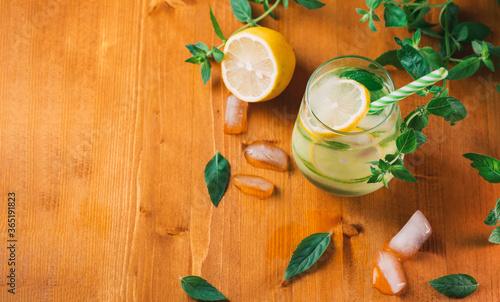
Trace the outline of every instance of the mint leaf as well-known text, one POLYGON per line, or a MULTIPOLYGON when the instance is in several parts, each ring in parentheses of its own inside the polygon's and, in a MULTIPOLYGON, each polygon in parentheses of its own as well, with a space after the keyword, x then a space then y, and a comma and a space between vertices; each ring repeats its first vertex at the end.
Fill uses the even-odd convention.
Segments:
POLYGON ((219 25, 211 9, 211 6, 209 5, 210 16, 213 27, 215 32, 218 37, 224 41, 226 41, 226 39, 223 34, 219 25))
POLYGON ((450 70, 447 78, 451 80, 456 80, 466 78, 471 76, 479 69, 481 60, 479 57, 471 57, 461 62, 455 66, 450 70))
POLYGON ((465 274, 452 274, 446 276, 429 281, 430 285, 440 292, 449 297, 460 298, 466 297, 470 295, 476 291, 479 285, 475 279, 469 275, 465 274))
POLYGON ((186 277, 180 277, 182 289, 191 297, 195 299, 206 301, 217 301, 226 300, 227 298, 214 287, 204 279, 200 277, 196 276, 186 276, 186 277))
POLYGON ((489 238, 488 241, 495 244, 500 244, 500 227, 498 227, 494 229, 489 238))
POLYGON ((366 4, 370 10, 374 10, 380 6, 381 2, 381 0, 366 0, 366 4))
POLYGON ((479 174, 487 181, 491 183, 500 183, 500 161, 492 157, 480 154, 474 153, 467 153, 462 155, 472 161, 471 166, 479 171, 479 174))
POLYGON ((428 124, 428 115, 425 113, 420 112, 415 116, 412 115, 418 110, 422 110, 418 108, 412 112, 405 117, 404 121, 409 129, 413 129, 416 131, 422 131, 428 124), (412 116, 411 120, 408 119, 412 116))
POLYGON ((294 0, 295 2, 308 9, 317 9, 323 7, 325 4, 319 1, 315 0, 294 0))
POLYGON ((433 48, 429 47, 422 47, 424 48, 420 49, 420 53, 429 64, 432 69, 438 69, 441 67, 445 67, 445 64, 442 59, 439 55, 433 48))
POLYGON ((311 267, 321 256, 324 252, 328 246, 330 242, 330 237, 332 233, 316 233, 309 236, 302 240, 294 251, 285 273, 285 281, 292 277, 303 272, 311 267))
POLYGON ((416 139, 416 149, 417 149, 423 144, 427 142, 427 138, 423 133, 419 131, 415 131, 416 139))
POLYGON ((185 62, 199 65, 200 64, 205 60, 204 57, 200 56, 195 56, 188 58, 185 62))
POLYGON ((433 31, 432 29, 428 28, 421 28, 422 33, 423 33, 429 36, 440 39, 443 38, 441 35, 433 31))
POLYGON ((390 65, 391 65, 399 69, 404 69, 404 68, 398 58, 397 54, 397 50, 391 50, 386 52, 377 58, 375 61, 383 66, 390 65))
POLYGON ((485 224, 489 226, 496 226, 500 220, 500 216, 497 216, 495 213, 495 209, 492 209, 485 220, 484 221, 485 224))
POLYGON ((496 87, 499 93, 500 93, 500 85, 498 84, 496 84, 496 87))
POLYGON ((204 86, 210 78, 211 74, 211 64, 209 60, 205 60, 201 65, 201 73, 204 86))
POLYGON ((498 217, 500 217, 500 197, 497 201, 495 208, 495 215, 498 217))
POLYGON ((384 4, 385 8, 384 13, 385 26, 388 27, 403 27, 407 26, 407 22, 405 13, 404 12, 400 7, 396 5, 391 3, 386 3, 388 4, 384 4))
POLYGON ((246 22, 251 20, 251 8, 249 2, 246 0, 230 0, 231 8, 232 6, 232 11, 235 16, 238 20, 242 22, 246 22))
POLYGON ((394 154, 387 154, 385 157, 385 161, 390 162, 391 162, 394 160, 396 161, 392 164, 394 165, 403 165, 403 161, 398 155, 394 154))
POLYGON ((195 56, 206 56, 207 52, 210 50, 208 46, 205 43, 201 42, 197 42, 199 43, 185 45, 191 53, 192 54, 195 56))
POLYGON ((477 41, 472 41, 471 45, 473 49, 476 54, 481 55, 482 49, 482 44, 477 41))
POLYGON ((415 79, 419 78, 431 72, 431 68, 427 62, 417 49, 412 46, 407 44, 403 44, 401 49, 397 51, 397 55, 402 65, 407 72, 415 79))
MULTIPOLYGON (((263 5, 265 11, 268 11, 270 7, 269 6, 269 0, 264 0, 263 5)), ((270 16, 274 19, 276 20, 276 18, 273 12, 270 12, 269 15, 270 16)))
POLYGON ((467 33, 466 37, 462 40, 460 41, 467 42, 471 42, 474 40, 481 40, 485 39, 489 35, 491 31, 489 27, 483 24, 474 22, 463 22, 459 24, 458 24, 454 30, 455 31, 459 32, 465 28, 467 33))
POLYGON ((364 86, 370 91, 375 91, 379 90, 383 88, 382 84, 378 81, 378 79, 375 74, 372 73, 368 71, 362 70, 350 70, 352 71, 347 71, 343 72, 340 76, 342 78, 348 78, 360 83, 364 86))
POLYGON ((467 112, 465 108, 462 103, 454 98, 448 99, 448 103, 449 101, 452 109, 453 109, 453 113, 450 114, 444 117, 445 120, 450 122, 451 126, 455 125, 455 122, 458 121, 462 120, 467 116, 467 112))
POLYGON ((406 131, 396 139, 396 146, 400 153, 404 154, 408 154, 413 152, 416 148, 416 144, 417 144, 415 132, 413 129, 410 129, 406 131))
POLYGON ((230 166, 227 160, 217 151, 212 159, 208 162, 205 168, 204 174, 205 180, 210 197, 213 204, 217 207, 221 199, 224 194, 228 184, 229 180, 230 170, 230 166))
POLYGON ((401 180, 411 182, 415 182, 416 184, 417 180, 414 177, 404 166, 400 165, 394 165, 390 167, 389 171, 397 178, 401 180))
POLYGON ((214 46, 212 49, 213 56, 217 63, 221 62, 222 58, 223 60, 224 54, 224 53, 219 49, 214 46))
POLYGON ((289 4, 289 0, 284 0, 282 1, 285 8, 286 10, 289 4))

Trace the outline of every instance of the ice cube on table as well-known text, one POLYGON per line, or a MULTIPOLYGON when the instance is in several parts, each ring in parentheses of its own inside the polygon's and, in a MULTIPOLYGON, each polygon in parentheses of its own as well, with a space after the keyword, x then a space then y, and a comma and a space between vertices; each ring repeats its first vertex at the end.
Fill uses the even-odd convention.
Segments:
POLYGON ((274 188, 274 184, 268 180, 261 177, 249 175, 234 175, 233 178, 233 184, 245 194, 255 196, 260 199, 265 199, 272 195, 274 188))
POLYGON ((274 145, 266 142, 260 141, 256 141, 247 146, 244 151, 244 155, 248 163, 258 168, 270 169, 278 171, 283 171, 287 170, 289 165, 289 161, 288 156, 285 151, 274 145))
POLYGON ((376 261, 375 265, 373 269, 373 287, 380 291, 382 294, 391 295, 396 294, 400 292, 405 288, 407 283, 403 268, 401 262, 395 254, 389 251, 379 251, 377 254, 376 261))
POLYGON ((390 241, 386 246, 389 250, 393 251, 396 255, 402 259, 406 259, 410 258, 416 254, 423 244, 428 238, 431 235, 432 231, 430 224, 424 215, 420 210, 417 210, 402 229, 390 241))
POLYGON ((247 128, 247 117, 248 103, 239 99, 233 95, 230 95, 227 100, 225 115, 224 132, 226 134, 237 134, 241 133, 246 132, 247 128))

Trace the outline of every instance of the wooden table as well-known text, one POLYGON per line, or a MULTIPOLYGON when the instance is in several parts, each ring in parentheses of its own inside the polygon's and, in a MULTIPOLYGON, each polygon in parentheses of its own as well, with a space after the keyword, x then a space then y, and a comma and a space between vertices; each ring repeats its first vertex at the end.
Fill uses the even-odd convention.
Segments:
MULTIPOLYGON (((469 273, 481 283, 479 289, 466 301, 500 301, 500 248, 486 241, 493 228, 482 223, 500 195, 500 186, 486 183, 461 155, 469 151, 500 157, 500 96, 493 86, 500 78, 483 68, 473 79, 451 82, 452 95, 464 102, 470 115, 452 128, 441 118, 431 117, 427 135, 430 142, 406 159, 419 184, 392 181, 388 189, 358 198, 341 198, 326 194, 309 183, 294 165, 285 173, 254 168, 246 163, 241 150, 242 143, 256 139, 271 140, 291 154, 291 133, 308 77, 318 65, 335 56, 352 54, 375 58, 386 50, 397 48, 392 37, 409 37, 404 29, 384 29, 378 23, 379 33, 370 32, 354 8, 365 8, 364 0, 328 1, 324 8, 310 12, 292 1, 286 13, 282 7, 277 10, 278 21, 267 19, 261 23, 286 35, 296 52, 297 67, 290 86, 278 99, 250 106, 248 132, 241 135, 223 135, 224 106, 228 93, 221 81, 220 68, 215 65, 211 82, 203 87, 197 66, 182 62, 190 56, 184 45, 200 41, 217 46, 220 42, 211 29, 207 1, 188 0, 126 1, 13 0, 0 2, 0 29, 0 159, 0 238, 4 245, 0 257, 1 275, 8 276, 7 229, 7 201, 9 191, 16 195, 16 295, 9 295, 6 276, 0 283, 0 301, 45 301, 190 301, 180 286, 179 276, 198 275, 208 280, 232 301, 418 301, 447 300, 427 284, 428 280, 452 273, 469 273), (398 231, 417 208, 425 213, 435 231, 416 258, 404 263, 409 285, 405 294, 397 297, 384 297, 371 287, 371 266, 375 252, 398 231), (204 166, 217 149, 230 161, 232 173, 250 173, 273 180, 278 191, 264 202, 242 194, 231 184, 217 209, 209 200, 203 177, 204 166), (288 285, 281 284, 288 261, 298 242, 311 233, 333 230, 333 242, 318 264, 288 285), (361 234, 351 239, 342 238, 340 220, 359 226, 361 234)), ((493 29, 489 41, 500 45, 498 1, 457 1, 465 19, 481 21, 493 29)), ((240 27, 227 0, 209 1, 226 35, 240 27)), ((415 96, 401 103, 404 116, 424 100, 415 96)), ((405 72, 388 68, 398 87, 410 80, 405 72)), ((436 46, 436 41, 424 36, 423 44, 436 46)), ((430 17, 437 20, 437 10, 430 17)))

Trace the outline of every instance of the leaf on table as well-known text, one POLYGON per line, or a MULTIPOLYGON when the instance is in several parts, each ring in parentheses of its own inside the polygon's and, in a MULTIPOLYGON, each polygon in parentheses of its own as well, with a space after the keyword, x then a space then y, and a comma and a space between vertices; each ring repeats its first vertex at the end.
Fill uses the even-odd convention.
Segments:
POLYGON ((285 273, 285 281, 292 277, 301 273, 310 268, 321 256, 329 245, 332 232, 328 233, 316 233, 309 236, 302 240, 297 247, 292 256, 285 273))
POLYGON ((454 30, 454 31, 459 32, 463 31, 464 27, 466 29, 465 31, 467 34, 464 39, 458 40, 460 41, 467 42, 471 42, 475 40, 482 40, 489 36, 489 35, 491 31, 489 27, 483 24, 475 22, 463 22, 458 24, 454 30))
POLYGON ((462 156, 472 161, 471 166, 479 171, 479 174, 487 181, 491 183, 500 183, 500 162, 499 160, 489 156, 475 153, 467 153, 462 156))
POLYGON ((228 299, 213 286, 204 279, 200 277, 196 276, 186 276, 186 277, 180 277, 182 289, 191 297, 195 299, 206 301, 218 301, 224 300, 228 299))
POLYGON ((211 64, 209 60, 205 60, 201 65, 201 73, 204 86, 210 78, 211 74, 211 64))
POLYGON ((417 49, 412 46, 407 44, 403 44, 401 49, 397 50, 397 55, 402 65, 407 72, 415 79, 422 77, 427 74, 431 72, 430 66, 424 58, 417 49))
POLYGON ((343 78, 347 78, 355 81, 362 84, 364 86, 370 91, 375 91, 379 90, 383 88, 383 85, 379 82, 378 77, 374 74, 368 71, 360 70, 349 70, 351 71, 346 71, 341 74, 340 77, 343 78))
POLYGON ((428 62, 432 69, 438 69, 441 67, 445 67, 445 63, 439 55, 433 48, 427 46, 422 48, 421 47, 420 52, 421 54, 427 62, 428 62))
POLYGON ((500 227, 498 227, 494 229, 489 238, 488 241, 495 244, 500 244, 500 227))
POLYGON ((415 182, 416 184, 417 180, 414 177, 404 166, 400 165, 392 165, 389 170, 395 177, 401 180, 411 182, 415 182))
POLYGON ((416 139, 416 149, 417 149, 423 144, 427 142, 427 137, 420 131, 415 131, 416 139))
POLYGON ((226 190, 229 180, 230 172, 230 166, 227 160, 221 155, 217 150, 215 155, 207 164, 205 168, 204 174, 205 180, 207 187, 212 203, 217 207, 219 203, 226 190))
POLYGON ((479 285, 477 281, 471 276, 466 274, 452 274, 446 276, 429 281, 430 285, 440 292, 449 297, 459 298, 463 298, 468 296, 475 292, 479 285))
POLYGON ((500 220, 500 216, 497 216, 495 212, 495 209, 492 209, 485 220, 484 221, 485 224, 489 226, 496 226, 500 220))
POLYGON ((226 40, 225 36, 224 36, 216 18, 212 11, 210 4, 209 6, 210 17, 211 19, 212 25, 214 29, 214 31, 219 38, 224 41, 226 40))
POLYGON ((294 0, 295 2, 308 9, 317 9, 323 7, 325 4, 317 0, 294 0))

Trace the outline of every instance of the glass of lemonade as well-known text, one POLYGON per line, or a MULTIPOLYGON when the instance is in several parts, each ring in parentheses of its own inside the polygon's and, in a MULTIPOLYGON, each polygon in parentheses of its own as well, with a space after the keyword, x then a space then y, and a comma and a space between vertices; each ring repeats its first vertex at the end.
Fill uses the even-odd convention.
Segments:
POLYGON ((358 196, 370 193, 382 187, 384 183, 366 183, 371 175, 370 166, 367 162, 376 161, 396 152, 396 140, 402 120, 398 103, 387 107, 377 114, 368 114, 358 123, 356 127, 348 132, 337 131, 328 126, 329 110, 336 110, 329 100, 339 95, 338 82, 346 71, 356 71, 369 76, 380 84, 381 89, 369 91, 371 102, 395 90, 393 81, 387 71, 379 64, 367 58, 356 56, 344 56, 335 58, 325 63, 318 68, 309 79, 306 90, 294 128, 292 139, 293 155, 299 169, 306 178, 317 187, 329 193, 340 196, 358 196))

